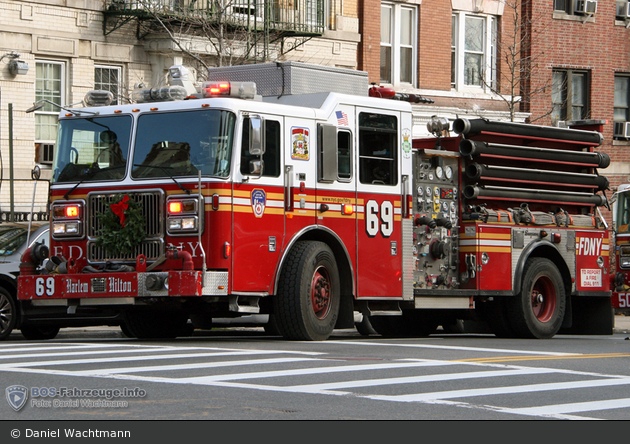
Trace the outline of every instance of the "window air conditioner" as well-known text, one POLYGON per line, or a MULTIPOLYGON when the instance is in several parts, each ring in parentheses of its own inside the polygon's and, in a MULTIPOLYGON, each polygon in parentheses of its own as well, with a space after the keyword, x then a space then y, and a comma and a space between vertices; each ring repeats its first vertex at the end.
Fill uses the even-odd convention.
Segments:
POLYGON ((625 19, 630 19, 630 1, 618 1, 616 4, 616 15, 618 18, 625 19))
POLYGON ((53 162, 55 143, 36 143, 36 162, 42 164, 50 164, 53 162))
POLYGON ((577 0, 575 3, 575 12, 582 14, 593 14, 597 12, 597 0, 577 0))
POLYGON ((614 136, 618 138, 630 139, 630 122, 614 122, 614 136))

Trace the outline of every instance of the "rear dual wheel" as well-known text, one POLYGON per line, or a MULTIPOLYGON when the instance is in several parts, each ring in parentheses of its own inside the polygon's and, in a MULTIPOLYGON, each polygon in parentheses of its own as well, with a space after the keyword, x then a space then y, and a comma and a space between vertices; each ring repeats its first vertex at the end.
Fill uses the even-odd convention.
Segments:
POLYGON ((325 243, 316 241, 299 241, 292 249, 287 257, 281 273, 278 288, 278 293, 274 299, 273 315, 279 332, 287 339, 298 340, 319 341, 326 340, 332 333, 338 317, 340 301, 340 280, 336 262, 333 252, 325 243))
POLYGON ((522 285, 520 293, 515 297, 506 299, 505 313, 510 324, 510 328, 516 337, 545 339, 553 337, 561 328, 564 318, 566 307, 566 293, 562 277, 557 267, 551 260, 540 257, 529 258, 524 268, 522 285))

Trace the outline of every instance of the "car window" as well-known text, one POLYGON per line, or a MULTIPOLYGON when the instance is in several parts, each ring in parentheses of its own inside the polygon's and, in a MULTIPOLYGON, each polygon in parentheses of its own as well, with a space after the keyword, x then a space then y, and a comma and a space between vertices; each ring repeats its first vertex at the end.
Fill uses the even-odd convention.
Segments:
POLYGON ((18 227, 14 226, 8 227, 0 227, 0 256, 8 256, 14 253, 27 239, 27 227, 18 227))

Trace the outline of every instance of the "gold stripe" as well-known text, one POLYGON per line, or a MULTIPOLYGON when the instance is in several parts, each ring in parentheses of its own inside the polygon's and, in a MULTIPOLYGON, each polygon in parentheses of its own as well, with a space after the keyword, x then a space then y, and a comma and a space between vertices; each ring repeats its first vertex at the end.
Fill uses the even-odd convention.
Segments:
POLYGON ((492 247, 480 245, 481 246, 465 246, 460 248, 460 252, 476 252, 478 251, 494 253, 511 253, 511 247, 506 247, 492 246, 492 247))

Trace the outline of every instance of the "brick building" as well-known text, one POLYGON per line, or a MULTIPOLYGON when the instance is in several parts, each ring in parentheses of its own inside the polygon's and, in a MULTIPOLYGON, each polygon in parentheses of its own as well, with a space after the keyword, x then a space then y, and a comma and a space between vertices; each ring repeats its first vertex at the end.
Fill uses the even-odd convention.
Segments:
POLYGON ((630 128, 630 90, 630 7, 628 0, 409 0, 404 2, 365 0, 359 12, 361 40, 358 57, 358 68, 369 72, 370 81, 394 88, 398 91, 419 94, 435 103, 414 105, 414 136, 420 135, 426 121, 433 115, 450 118, 472 116, 523 121, 547 125, 562 125, 568 121, 591 119, 607 121, 604 127, 604 142, 600 150, 608 153, 612 161, 611 166, 600 172, 609 176, 613 192, 620 183, 630 182, 630 133, 622 133, 630 128))

